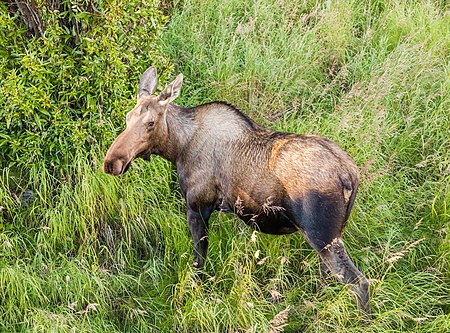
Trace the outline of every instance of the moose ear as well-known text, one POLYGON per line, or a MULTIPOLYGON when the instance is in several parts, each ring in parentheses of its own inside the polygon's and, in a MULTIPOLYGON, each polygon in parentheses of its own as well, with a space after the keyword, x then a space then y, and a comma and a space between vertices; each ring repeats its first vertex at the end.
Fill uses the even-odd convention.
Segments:
POLYGON ((183 75, 179 74, 173 82, 172 82, 160 93, 159 98, 159 103, 162 105, 166 105, 173 101, 179 94, 180 92, 183 81, 183 75))
POLYGON ((143 96, 150 95, 152 95, 156 89, 158 81, 156 68, 152 66, 147 69, 142 75, 140 79, 140 82, 138 90, 138 99, 143 96))

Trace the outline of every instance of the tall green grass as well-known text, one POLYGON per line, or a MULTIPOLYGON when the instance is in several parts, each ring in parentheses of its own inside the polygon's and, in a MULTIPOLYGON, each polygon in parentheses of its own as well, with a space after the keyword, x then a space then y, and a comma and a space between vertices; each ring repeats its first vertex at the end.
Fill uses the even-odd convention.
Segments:
MULTIPOLYGON (((148 164, 137 160, 127 174, 117 179, 100 172, 105 143, 94 143, 89 151, 79 150, 62 176, 45 163, 35 163, 21 173, 7 166, 0 174, 0 331, 67 332, 443 332, 450 331, 450 156, 450 17, 447 3, 436 1, 286 1, 187 0, 176 5, 158 46, 173 61, 175 71, 185 74, 185 82, 178 103, 187 106, 214 100, 228 100, 260 123, 277 130, 325 135, 346 149, 362 169, 361 187, 344 238, 350 256, 371 282, 373 321, 363 328, 354 299, 345 287, 331 279, 321 286, 317 256, 300 235, 274 236, 255 233, 230 215, 215 212, 210 222, 209 249, 204 281, 200 284, 192 267, 192 244, 185 218, 185 211, 171 164, 155 156, 148 164)), ((118 108, 133 101, 125 100, 113 104, 118 108)), ((125 114, 121 108, 113 114, 125 114)))
MULTIPOLYGON (((363 178, 356 206, 345 235, 352 256, 362 270, 372 281, 372 303, 374 310, 374 320, 369 331, 446 331, 449 327, 449 300, 448 204, 450 103, 450 58, 449 11, 445 4, 437 2, 357 1, 243 2, 231 1, 209 1, 206 5, 195 1, 185 3, 182 11, 173 17, 164 38, 165 48, 186 80, 182 103, 189 105, 217 99, 230 101, 247 113, 273 129, 301 133, 316 133, 328 136, 346 149, 361 167, 363 178)), ((338 286, 330 286, 317 294, 317 261, 306 245, 293 237, 276 240, 269 237, 261 244, 261 250, 269 254, 274 266, 272 270, 264 264, 264 277, 258 281, 257 271, 251 274, 256 283, 254 290, 264 290, 267 281, 275 279, 283 285, 284 301, 269 310, 262 303, 257 306, 269 318, 288 306, 291 310, 286 331, 353 331, 368 330, 355 327, 356 313, 347 292, 338 286), (291 271, 276 276, 277 259, 283 252, 287 250, 291 271), (308 267, 307 275, 300 268, 302 263, 308 267)), ((262 320, 254 318, 251 324, 243 324, 246 330, 265 331, 256 324, 262 320)), ((191 315, 187 309, 181 317, 191 315)))

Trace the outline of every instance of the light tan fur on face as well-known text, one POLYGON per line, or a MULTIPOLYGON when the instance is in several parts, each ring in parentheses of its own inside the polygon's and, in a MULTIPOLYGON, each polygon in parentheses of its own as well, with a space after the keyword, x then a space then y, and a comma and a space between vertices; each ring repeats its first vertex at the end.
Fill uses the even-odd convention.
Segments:
POLYGON ((118 136, 109 149, 105 158, 104 167, 105 172, 117 175, 123 173, 126 166, 130 164, 133 159, 137 156, 151 150, 152 145, 155 140, 151 140, 152 134, 158 131, 159 127, 164 127, 164 114, 165 108, 158 104, 158 97, 146 95, 138 98, 136 106, 126 115, 126 129, 118 136), (150 131, 148 125, 154 121, 154 128, 150 131))
POLYGON ((133 119, 137 119, 143 113, 141 112, 145 112, 144 107, 148 107, 147 106, 151 100, 156 100, 156 97, 150 96, 145 95, 145 96, 139 98, 135 106, 132 110, 127 113, 126 118, 126 122, 132 121, 133 119))

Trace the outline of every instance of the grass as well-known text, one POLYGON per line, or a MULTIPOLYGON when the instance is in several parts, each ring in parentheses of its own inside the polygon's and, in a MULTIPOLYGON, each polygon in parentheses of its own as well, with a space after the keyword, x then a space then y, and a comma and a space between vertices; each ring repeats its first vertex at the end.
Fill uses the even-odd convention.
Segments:
POLYGON ((344 237, 350 256, 371 282, 373 321, 367 328, 358 324, 359 316, 354 300, 345 287, 331 280, 320 290, 317 256, 300 235, 272 236, 254 232, 229 215, 216 212, 211 219, 209 252, 205 270, 205 281, 199 285, 192 267, 192 245, 172 166, 156 156, 148 164, 138 160, 124 177, 115 178, 102 174, 100 165, 108 143, 98 144, 69 158, 66 175, 57 176, 44 164, 37 163, 21 173, 7 167, 0 173, 0 331, 14 332, 315 332, 445 332, 450 330, 450 160, 449 156, 450 100, 450 11, 445 1, 286 1, 188 0, 176 5, 159 44, 165 54, 171 58, 176 70, 186 76, 179 104, 189 106, 218 99, 231 102, 260 123, 274 130, 323 134, 344 147, 360 166, 362 177, 360 191, 344 237), (27 200, 27 189, 33 194, 27 200))

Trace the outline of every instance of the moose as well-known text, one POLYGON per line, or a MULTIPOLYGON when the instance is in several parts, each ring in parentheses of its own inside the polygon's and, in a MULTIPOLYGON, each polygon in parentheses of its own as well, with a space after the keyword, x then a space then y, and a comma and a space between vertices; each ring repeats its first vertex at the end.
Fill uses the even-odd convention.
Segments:
POLYGON ((233 212, 246 223, 260 232, 279 235, 300 231, 307 241, 319 255, 321 274, 331 273, 339 281, 350 286, 356 296, 359 309, 365 314, 370 314, 369 295, 369 283, 348 256, 342 240, 342 234, 356 197, 359 180, 359 170, 350 156, 335 143, 323 137, 315 135, 304 135, 271 131, 258 125, 235 107, 225 102, 213 102, 189 108, 185 108, 171 103, 179 96, 184 77, 181 73, 158 95, 154 95, 158 81, 156 69, 150 66, 140 77, 136 106, 126 115, 126 128, 114 141, 107 152, 103 165, 103 172, 116 176, 124 174, 134 159, 140 157, 148 160, 151 154, 159 155, 175 164, 181 192, 186 204, 187 219, 194 246, 194 267, 201 270, 204 264, 208 245, 208 221, 212 212, 216 210, 233 212))

